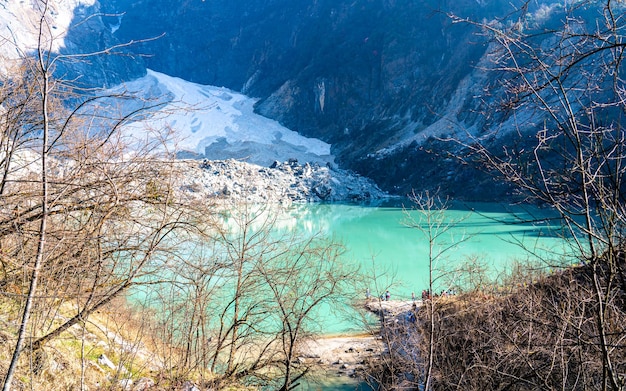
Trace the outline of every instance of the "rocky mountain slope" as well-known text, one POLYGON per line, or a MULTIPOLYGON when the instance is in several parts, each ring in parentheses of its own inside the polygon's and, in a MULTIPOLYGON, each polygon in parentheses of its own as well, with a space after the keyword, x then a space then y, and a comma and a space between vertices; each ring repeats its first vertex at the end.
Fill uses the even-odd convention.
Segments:
MULTIPOLYGON (((516 122, 510 111, 498 112, 495 108, 505 93, 498 80, 503 75, 493 72, 489 38, 470 23, 455 23, 450 14, 476 21, 498 20, 513 9, 513 4, 487 0, 418 0, 401 2, 393 0, 318 0, 310 2, 279 0, 214 0, 210 1, 146 0, 74 0, 72 18, 61 12, 64 21, 71 20, 63 44, 56 49, 62 53, 92 53, 115 47, 86 62, 61 62, 57 73, 90 86, 109 86, 144 76, 147 68, 199 84, 222 86, 258 99, 255 108, 257 112, 306 137, 317 138, 331 145, 331 153, 339 165, 371 178, 388 191, 405 194, 412 189, 441 188, 454 197, 486 199, 506 197, 507 186, 494 186, 490 177, 470 166, 460 165, 456 157, 464 153, 458 144, 441 142, 445 138, 481 137, 498 129, 499 136, 488 141, 496 150, 509 143, 517 130, 534 130, 542 121, 537 118, 516 122)), ((526 28, 542 29, 561 19, 564 4, 544 4, 528 3, 526 28)))
POLYGON ((445 184, 449 172, 458 170, 455 162, 430 156, 419 157, 424 151, 419 149, 429 137, 450 135, 466 126, 483 127, 475 112, 480 102, 473 99, 485 85, 485 77, 476 67, 486 50, 484 39, 475 35, 476 30, 469 25, 453 24, 445 12, 453 12, 477 19, 491 17, 503 10, 499 2, 375 1, 358 2, 321 0, 315 2, 218 0, 209 2, 145 1, 114 0, 101 2, 112 12, 125 12, 115 36, 125 40, 165 35, 134 50, 151 54, 146 60, 147 67, 195 82, 228 87, 261 99, 255 108, 258 112, 306 136, 319 138, 331 144, 338 163, 372 178, 391 191, 404 192, 410 189, 445 184), (424 168, 417 170, 413 162, 416 156, 424 168))
MULTIPOLYGON (((512 4, 495 1, 457 1, 425 0, 414 1, 370 0, 366 1, 322 0, 311 2, 240 0, 189 1, 103 0, 102 4, 110 12, 124 13, 122 17, 107 22, 116 26, 115 36, 122 40, 165 35, 161 38, 135 47, 136 52, 151 55, 145 61, 149 68, 195 82, 227 87, 259 98, 256 111, 305 136, 318 138, 331 144, 337 163, 372 178, 386 190, 402 194, 414 189, 442 188, 450 196, 483 199, 507 197, 507 186, 494 185, 490 176, 450 158, 464 153, 456 143, 439 143, 440 138, 452 137, 466 140, 468 135, 481 136, 499 128, 501 134, 516 130, 520 123, 506 123, 511 113, 496 113, 494 107, 504 93, 497 79, 503 75, 492 71, 488 37, 471 23, 453 23, 452 14, 475 21, 495 20, 514 10, 512 4)), ((558 20, 563 6, 548 6, 532 3, 527 10, 534 29, 552 18, 558 20)), ((506 138, 494 140, 494 149, 509 142, 506 138)))
POLYGON ((285 205, 304 202, 375 201, 384 199, 389 196, 379 189, 371 180, 349 171, 306 163, 301 164, 296 160, 282 162, 276 161, 269 168, 230 159, 221 161, 199 160, 189 160, 185 162, 187 175, 179 185, 180 196, 203 202, 231 199, 255 203, 277 203, 285 205))

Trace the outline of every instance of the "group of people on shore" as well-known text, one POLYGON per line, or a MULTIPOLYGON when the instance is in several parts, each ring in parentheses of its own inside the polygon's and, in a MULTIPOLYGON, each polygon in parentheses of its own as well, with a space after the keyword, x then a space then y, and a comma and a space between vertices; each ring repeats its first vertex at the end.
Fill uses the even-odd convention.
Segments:
MULTIPOLYGON (((430 300, 431 298, 444 297, 455 295, 457 293, 451 289, 446 290, 442 290, 439 294, 436 293, 432 296, 430 289, 423 289, 421 295, 422 301, 426 300, 430 300)), ((382 301, 390 301, 391 297, 390 291, 386 289, 385 293, 382 293, 378 298, 382 301)), ((366 300, 368 301, 372 299, 371 291, 367 287, 366 294, 366 300)), ((416 300, 416 296, 413 291, 411 294, 411 299, 414 303, 416 300)))
MULTIPOLYGON (((384 301, 388 301, 391 299, 391 295, 388 289, 386 292, 380 295, 380 300, 384 301)), ((372 297, 371 292, 369 288, 367 288, 366 293, 366 300, 368 301, 372 299, 372 297)))
POLYGON ((422 292, 421 297, 422 295, 422 300, 430 300, 431 298, 444 297, 456 295, 456 293, 453 289, 443 290, 438 294, 436 292, 433 296, 430 291, 425 289, 422 292))

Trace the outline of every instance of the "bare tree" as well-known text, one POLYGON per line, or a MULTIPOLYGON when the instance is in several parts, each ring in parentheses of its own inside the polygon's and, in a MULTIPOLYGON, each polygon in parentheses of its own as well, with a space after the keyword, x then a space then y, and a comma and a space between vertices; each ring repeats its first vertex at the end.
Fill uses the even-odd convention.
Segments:
MULTIPOLYGON (((405 211, 406 218, 405 225, 418 230, 424 235, 428 245, 428 286, 427 299, 424 304, 430 316, 430 324, 427 359, 423 383, 426 390, 430 390, 432 378, 434 353, 437 336, 435 332, 435 292, 436 282, 443 276, 435 274, 439 268, 443 268, 442 262, 449 259, 450 253, 471 237, 467 233, 462 233, 457 238, 453 234, 453 230, 466 218, 454 219, 447 214, 449 208, 448 201, 428 192, 418 194, 414 192, 410 198, 413 204, 413 209, 405 211)), ((452 273, 454 268, 447 265, 447 273, 452 273)), ((449 287, 444 287, 443 291, 447 291, 449 287)))
POLYGON ((156 157, 150 145, 130 149, 117 130, 134 113, 111 119, 106 130, 95 124, 90 104, 104 97, 76 95, 70 84, 53 76, 56 63, 67 57, 82 58, 99 54, 65 55, 54 54, 52 50, 55 35, 48 1, 41 1, 37 50, 34 58, 24 56, 22 74, 7 76, 2 88, 2 146, 0 198, 2 213, 0 217, 0 239, 2 250, 2 287, 13 287, 14 297, 21 306, 21 318, 11 361, 3 383, 3 390, 9 390, 22 353, 28 348, 33 355, 46 343, 125 291, 145 272, 152 261, 168 251, 166 239, 182 227, 188 227, 186 221, 192 208, 182 208, 173 197, 173 179, 177 172, 176 166, 156 157), (70 301, 76 303, 74 314, 60 324, 56 315, 70 301))
POLYGON ((365 374, 365 380, 375 388, 386 390, 399 389, 433 389, 433 379, 437 373, 436 361, 438 345, 441 338, 440 325, 443 321, 440 317, 437 307, 453 286, 448 284, 456 283, 455 288, 459 287, 457 278, 462 269, 461 259, 454 259, 454 251, 472 236, 458 229, 468 215, 456 217, 451 214, 449 201, 429 192, 419 193, 413 192, 410 197, 411 207, 404 210, 404 219, 398 223, 417 231, 416 239, 425 244, 424 259, 419 260, 428 262, 427 288, 422 293, 421 301, 414 297, 413 306, 408 312, 386 316, 381 305, 381 326, 379 332, 386 349, 382 356, 369 360, 365 374), (444 291, 442 295, 436 294, 436 290, 444 291))
POLYGON ((178 370, 170 375, 174 379, 197 374, 206 385, 220 387, 240 383, 273 386, 285 390, 292 389, 309 375, 317 362, 302 362, 304 343, 321 331, 320 316, 325 309, 348 305, 346 299, 352 286, 350 276, 355 277, 358 269, 339 258, 343 248, 318 233, 306 234, 282 225, 281 216, 285 213, 279 205, 251 205, 232 201, 220 206, 221 218, 211 224, 197 225, 199 233, 189 243, 195 243, 184 256, 172 263, 174 269, 158 276, 163 283, 154 286, 156 290, 147 292, 147 305, 160 309, 162 327, 158 333, 168 336, 169 345, 176 348, 165 355, 178 370))
MULTIPOLYGON (((55 65, 62 60, 78 61, 94 55, 108 54, 110 50, 74 55, 54 53, 51 49, 54 36, 47 0, 41 2, 39 49, 34 60, 24 56, 24 74, 1 85, 0 96, 3 100, 2 172, 0 230, 2 293, 19 305, 22 318, 8 372, 4 380, 4 390, 10 390, 25 354, 34 363, 46 345, 76 324, 82 324, 95 311, 132 289, 137 296, 147 291, 149 310, 162 303, 164 310, 154 315, 158 335, 168 342, 165 371, 170 371, 172 385, 190 375, 199 374, 206 384, 222 385, 241 382, 276 385, 289 390, 310 372, 297 360, 301 342, 312 335, 318 308, 337 301, 346 288, 346 278, 356 270, 339 263, 340 247, 316 235, 304 237, 280 228, 275 210, 243 204, 222 209, 220 219, 213 218, 212 204, 192 204, 175 192, 182 165, 161 155, 158 142, 143 144, 130 141, 118 130, 138 112, 111 113, 98 109, 98 102, 129 98, 128 94, 105 95, 97 90, 87 95, 68 81, 53 78, 55 65)), ((158 100, 141 105, 140 112, 160 104, 158 100)))
POLYGON ((258 264, 258 270, 271 292, 274 329, 274 336, 276 340, 277 356, 274 360, 281 374, 282 384, 278 389, 286 391, 296 388, 314 366, 310 363, 301 363, 298 358, 305 353, 303 342, 314 337, 321 328, 323 323, 319 321, 321 308, 339 308, 346 305, 346 298, 351 295, 348 291, 350 279, 357 275, 357 268, 344 260, 340 259, 340 255, 343 251, 342 247, 317 234, 312 236, 294 240, 289 247, 289 251, 269 264, 258 264))
MULTIPOLYGON (((518 371, 527 363, 540 382, 529 381, 523 388, 544 387, 572 387, 619 390, 624 387, 621 365, 624 349, 624 329, 615 325, 623 315, 618 309, 626 296, 624 249, 625 206, 624 191, 624 104, 625 92, 623 76, 624 30, 623 3, 610 1, 599 2, 586 1, 553 5, 539 11, 552 13, 549 24, 544 25, 533 3, 525 2, 504 20, 476 23, 491 39, 492 71, 499 72, 502 90, 500 117, 504 123, 516 127, 510 132, 531 137, 518 149, 503 145, 498 151, 483 138, 464 143, 488 168, 497 172, 530 200, 554 208, 569 231, 567 237, 583 269, 571 272, 578 278, 570 287, 581 291, 552 293, 561 306, 571 302, 574 296, 584 304, 584 310, 577 305, 565 312, 551 305, 541 288, 541 298, 528 302, 554 314, 553 320, 539 326, 534 319, 525 319, 529 338, 545 333, 562 351, 546 352, 546 359, 559 362, 564 373, 580 375, 574 384, 568 376, 559 377, 553 372, 543 372, 532 359, 529 349, 517 350, 520 366, 500 370, 518 379, 530 379, 518 371), (574 346, 581 349, 577 361, 562 355, 572 341, 567 338, 557 339, 558 335, 570 337, 569 332, 575 333, 574 346), (518 116, 531 119, 521 124, 512 120, 518 116), (583 365, 595 375, 582 375, 583 365), (595 321, 590 325, 583 314, 595 321)), ((453 17, 456 22, 469 22, 453 17)))

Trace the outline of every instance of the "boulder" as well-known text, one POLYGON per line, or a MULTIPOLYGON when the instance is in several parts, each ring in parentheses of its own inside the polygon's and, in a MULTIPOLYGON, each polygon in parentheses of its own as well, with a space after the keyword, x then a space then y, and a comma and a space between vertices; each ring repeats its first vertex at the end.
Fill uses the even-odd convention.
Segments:
POLYGON ((112 362, 105 354, 101 354, 98 358, 98 363, 102 366, 108 367, 109 369, 114 370, 116 369, 116 367, 112 362))
POLYGON ((151 378, 143 377, 136 382, 132 389, 132 391, 145 391, 155 386, 155 382, 151 378))

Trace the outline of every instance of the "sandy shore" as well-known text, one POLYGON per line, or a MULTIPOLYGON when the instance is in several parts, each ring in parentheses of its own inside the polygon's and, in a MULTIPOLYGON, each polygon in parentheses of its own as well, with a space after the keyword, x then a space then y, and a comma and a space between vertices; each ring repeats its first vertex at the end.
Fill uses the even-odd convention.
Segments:
POLYGON ((308 352, 312 358, 320 358, 320 363, 331 365, 340 360, 344 363, 351 364, 362 361, 364 357, 373 355, 380 352, 382 348, 382 344, 376 336, 364 335, 343 336, 321 337, 308 343, 308 352))
MULTIPOLYGON (((304 349, 304 360, 313 360, 327 370, 340 375, 351 376, 362 367, 363 363, 367 358, 381 354, 384 347, 379 337, 369 334, 361 334, 320 337, 314 340, 308 341, 304 349)), ((380 314, 382 312, 386 316, 394 317, 410 311, 414 305, 418 307, 422 305, 421 300, 414 301, 385 301, 374 300, 364 303, 365 308, 374 313, 380 314)))
POLYGON ((304 358, 308 360, 313 360, 322 366, 325 370, 338 376, 345 376, 354 377, 354 373, 362 368, 364 362, 367 358, 380 354, 383 348, 381 341, 377 337, 366 334, 361 335, 354 335, 322 337, 308 342, 305 348, 306 353, 304 358))

